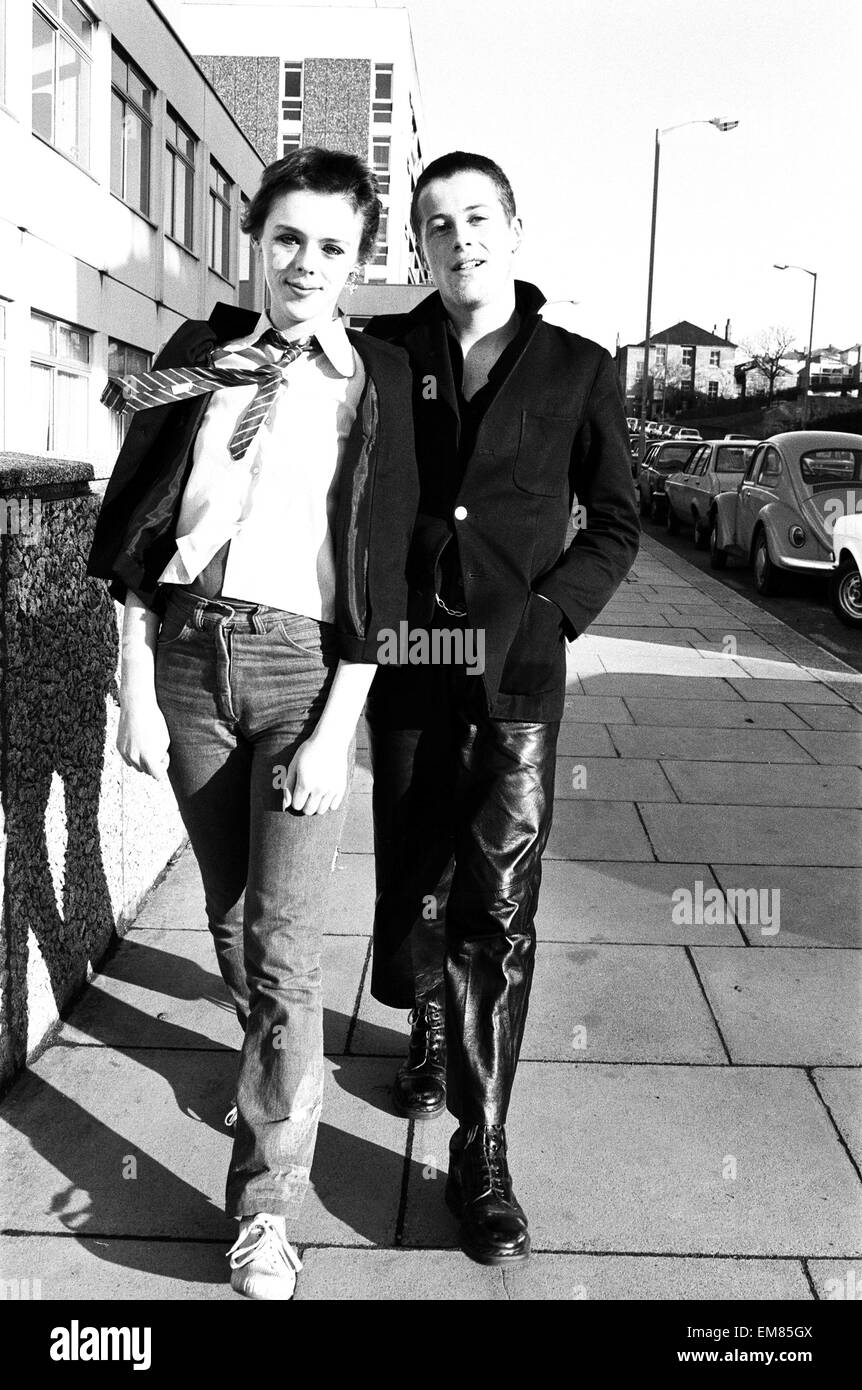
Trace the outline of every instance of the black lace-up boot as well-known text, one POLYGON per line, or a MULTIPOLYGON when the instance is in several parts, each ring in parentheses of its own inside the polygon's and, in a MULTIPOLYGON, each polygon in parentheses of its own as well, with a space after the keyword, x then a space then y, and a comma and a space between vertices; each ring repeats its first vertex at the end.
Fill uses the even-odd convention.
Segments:
POLYGON ((399 1112, 409 1118, 422 1119, 438 1114, 446 1108, 446 1061, 445 1022, 442 989, 419 1003, 409 1016, 411 1031, 407 1060, 398 1071, 393 1090, 394 1103, 399 1112))
POLYGON ((530 1241, 525 1213, 515 1198, 507 1163, 505 1130, 503 1126, 477 1126, 457 1130, 450 1144, 450 1162, 446 1193, 447 1204, 461 1222, 461 1242, 463 1251, 479 1263, 490 1265, 507 1265, 524 1262, 530 1254, 530 1241))

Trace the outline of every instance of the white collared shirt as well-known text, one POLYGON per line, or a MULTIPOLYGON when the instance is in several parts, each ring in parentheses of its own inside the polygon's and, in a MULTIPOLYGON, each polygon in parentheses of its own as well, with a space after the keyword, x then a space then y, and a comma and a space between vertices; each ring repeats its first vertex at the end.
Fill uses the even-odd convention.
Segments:
MULTIPOLYGON (((255 384, 218 389, 213 393, 195 441, 193 464, 180 507, 175 554, 159 578, 164 583, 191 584, 229 539, 223 594, 329 622, 334 621, 335 561, 333 532, 341 460, 365 383, 365 369, 348 338, 341 319, 311 320, 283 336, 295 339, 316 336, 322 352, 302 355, 282 368, 285 385, 242 460, 233 460, 227 448, 240 414, 255 396, 255 384)), ((233 352, 252 345, 271 324, 264 313, 251 334, 227 344, 217 360, 218 367, 249 367, 248 359, 234 358, 233 352)), ((281 354, 276 346, 262 349, 275 363, 281 354)))

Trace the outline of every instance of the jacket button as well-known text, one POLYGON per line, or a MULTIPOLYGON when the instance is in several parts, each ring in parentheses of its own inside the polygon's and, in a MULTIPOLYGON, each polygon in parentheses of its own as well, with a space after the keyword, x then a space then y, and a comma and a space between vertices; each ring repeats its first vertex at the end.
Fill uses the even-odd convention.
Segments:
POLYGON ((454 509, 454 518, 457 520, 463 520, 468 516, 467 509, 463 506, 459 506, 454 509))

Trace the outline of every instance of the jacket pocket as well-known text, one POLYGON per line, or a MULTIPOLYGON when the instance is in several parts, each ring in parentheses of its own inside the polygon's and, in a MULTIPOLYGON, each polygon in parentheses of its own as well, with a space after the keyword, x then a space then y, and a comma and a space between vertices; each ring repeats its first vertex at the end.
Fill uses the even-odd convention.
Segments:
POLYGON ((514 466, 514 482, 520 489, 537 495, 557 497, 564 493, 568 486, 570 455, 578 424, 576 417, 545 415, 523 410, 518 450, 514 466))
POLYGON ((531 592, 519 626, 507 654, 500 683, 500 693, 532 695, 555 690, 565 678, 565 646, 563 636, 561 611, 555 603, 531 592))

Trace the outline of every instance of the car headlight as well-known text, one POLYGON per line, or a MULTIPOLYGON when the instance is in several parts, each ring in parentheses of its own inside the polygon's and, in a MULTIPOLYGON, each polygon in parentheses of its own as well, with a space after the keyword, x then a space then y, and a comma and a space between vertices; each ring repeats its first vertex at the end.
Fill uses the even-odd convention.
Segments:
POLYGON ((789 528, 788 533, 791 544, 797 548, 801 548, 806 543, 806 534, 803 528, 798 525, 794 525, 789 528))

